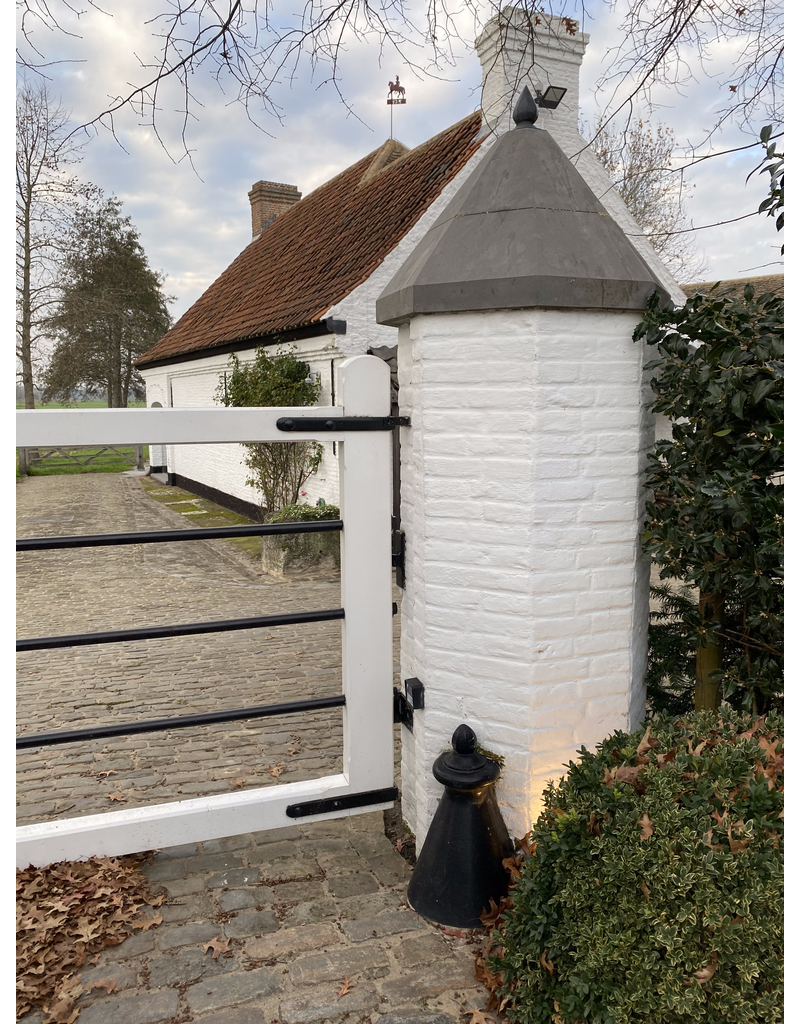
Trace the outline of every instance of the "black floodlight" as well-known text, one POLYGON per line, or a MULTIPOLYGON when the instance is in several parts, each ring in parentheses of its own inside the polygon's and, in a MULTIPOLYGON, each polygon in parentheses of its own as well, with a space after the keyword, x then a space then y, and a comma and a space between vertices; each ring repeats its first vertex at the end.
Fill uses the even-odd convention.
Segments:
POLYGON ((546 109, 554 109, 558 107, 564 96, 567 91, 565 87, 558 87, 550 85, 543 94, 537 92, 536 101, 539 106, 546 109))

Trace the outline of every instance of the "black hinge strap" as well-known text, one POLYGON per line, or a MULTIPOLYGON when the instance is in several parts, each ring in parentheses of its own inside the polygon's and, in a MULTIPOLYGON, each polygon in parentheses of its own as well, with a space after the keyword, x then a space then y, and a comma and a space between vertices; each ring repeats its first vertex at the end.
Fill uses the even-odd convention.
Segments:
POLYGON ((410 425, 410 417, 400 416, 373 417, 367 416, 360 417, 352 416, 339 417, 335 418, 329 417, 298 416, 296 417, 279 417, 276 421, 277 429, 288 432, 299 431, 365 431, 388 430, 398 427, 410 425))
POLYGON ((367 806, 396 801, 398 797, 398 788, 393 786, 388 788, 358 793, 347 794, 331 798, 309 801, 291 805, 286 808, 286 815, 292 818, 297 818, 357 807, 367 806))

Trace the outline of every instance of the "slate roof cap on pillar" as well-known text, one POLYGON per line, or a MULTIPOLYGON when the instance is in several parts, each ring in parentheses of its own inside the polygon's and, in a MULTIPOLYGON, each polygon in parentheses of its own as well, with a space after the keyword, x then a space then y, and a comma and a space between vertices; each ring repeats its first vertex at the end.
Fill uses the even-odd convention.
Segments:
POLYGON ((641 311, 657 285, 650 270, 550 134, 534 126, 535 104, 526 86, 514 111, 517 127, 498 140, 382 292, 376 303, 376 319, 379 324, 398 325, 416 314, 530 307, 641 311))

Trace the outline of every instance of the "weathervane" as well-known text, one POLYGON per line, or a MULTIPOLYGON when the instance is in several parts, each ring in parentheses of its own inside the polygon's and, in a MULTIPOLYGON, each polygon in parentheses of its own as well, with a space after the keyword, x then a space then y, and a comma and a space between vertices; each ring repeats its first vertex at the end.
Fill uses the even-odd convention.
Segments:
MULTIPOLYGON (((387 99, 387 104, 391 107, 400 104, 406 104, 405 93, 405 89, 400 83, 399 76, 396 76, 395 81, 389 81, 388 85, 389 93, 387 99)), ((390 139, 393 139, 393 111, 390 109, 390 139)))

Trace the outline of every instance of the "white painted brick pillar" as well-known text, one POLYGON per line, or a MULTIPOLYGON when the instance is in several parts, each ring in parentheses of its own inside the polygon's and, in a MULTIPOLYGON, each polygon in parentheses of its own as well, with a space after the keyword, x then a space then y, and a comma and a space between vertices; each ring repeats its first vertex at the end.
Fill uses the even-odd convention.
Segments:
POLYGON ((511 834, 522 836, 533 823, 547 779, 558 777, 581 744, 590 747, 616 729, 635 728, 643 718, 649 571, 638 541, 642 511, 642 470, 653 433, 642 395, 642 348, 630 339, 638 314, 535 309, 421 315, 399 330, 400 413, 412 417, 402 439, 402 521, 406 535, 407 583, 402 606, 401 678, 417 677, 425 683, 425 710, 415 712, 413 734, 403 729, 403 813, 421 845, 442 792, 429 768, 461 721, 474 728, 482 745, 506 758, 497 796, 511 834))

